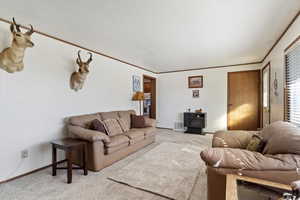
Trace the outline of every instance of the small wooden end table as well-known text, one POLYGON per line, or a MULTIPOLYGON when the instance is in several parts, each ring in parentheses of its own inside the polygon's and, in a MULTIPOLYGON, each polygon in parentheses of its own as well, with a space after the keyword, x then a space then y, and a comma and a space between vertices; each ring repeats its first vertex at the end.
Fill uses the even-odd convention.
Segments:
POLYGON ((288 191, 292 191, 292 188, 288 185, 283 184, 265 180, 249 177, 245 176, 241 176, 232 174, 228 174, 227 176, 226 174, 226 200, 239 200, 238 196, 237 187, 237 181, 243 181, 260 185, 267 186, 279 189, 287 190, 288 191))
POLYGON ((56 176, 56 173, 57 169, 67 169, 67 182, 68 184, 72 183, 72 170, 75 169, 83 169, 84 171, 84 176, 88 175, 87 164, 87 145, 85 141, 75 139, 67 138, 66 139, 56 140, 51 142, 52 146, 52 176, 56 176), (83 166, 75 167, 72 166, 72 152, 75 150, 79 150, 82 152, 82 156, 83 166), (67 167, 57 167, 58 162, 57 161, 57 148, 66 152, 67 161, 67 167))

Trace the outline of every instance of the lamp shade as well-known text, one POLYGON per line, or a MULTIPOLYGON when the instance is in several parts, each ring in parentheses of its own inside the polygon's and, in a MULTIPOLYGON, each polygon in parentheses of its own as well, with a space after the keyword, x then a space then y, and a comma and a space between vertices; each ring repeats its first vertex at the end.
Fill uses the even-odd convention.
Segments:
POLYGON ((135 101, 140 101, 144 100, 144 93, 142 92, 137 92, 133 95, 132 100, 135 101))

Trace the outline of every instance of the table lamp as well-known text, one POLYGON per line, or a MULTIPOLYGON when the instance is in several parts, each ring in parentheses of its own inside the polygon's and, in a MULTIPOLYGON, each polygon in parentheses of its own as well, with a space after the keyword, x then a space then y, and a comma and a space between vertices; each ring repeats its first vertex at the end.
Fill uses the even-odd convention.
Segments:
POLYGON ((132 98, 133 101, 139 101, 140 103, 140 115, 142 115, 142 103, 144 99, 144 93, 139 91, 135 93, 132 98))

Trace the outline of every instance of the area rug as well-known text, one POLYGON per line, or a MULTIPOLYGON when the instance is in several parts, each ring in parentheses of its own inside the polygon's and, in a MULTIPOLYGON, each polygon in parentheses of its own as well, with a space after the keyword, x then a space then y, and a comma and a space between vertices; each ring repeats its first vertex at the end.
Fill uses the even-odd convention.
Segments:
POLYGON ((142 190, 159 195, 168 199, 181 200, 188 200, 191 193, 200 170, 200 167, 204 167, 199 156, 201 148, 197 146, 188 144, 180 144, 167 142, 161 144, 117 171, 107 178, 111 180, 142 190))

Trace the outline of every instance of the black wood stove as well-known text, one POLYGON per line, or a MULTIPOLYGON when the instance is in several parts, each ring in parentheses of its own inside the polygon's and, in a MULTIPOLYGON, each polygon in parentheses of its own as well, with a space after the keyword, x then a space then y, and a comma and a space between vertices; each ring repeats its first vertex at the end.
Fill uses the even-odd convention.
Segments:
POLYGON ((203 134, 202 129, 206 127, 206 113, 201 113, 185 112, 184 115, 184 127, 187 127, 187 130, 184 132, 186 133, 203 134))

